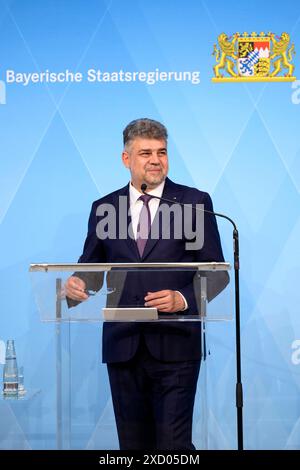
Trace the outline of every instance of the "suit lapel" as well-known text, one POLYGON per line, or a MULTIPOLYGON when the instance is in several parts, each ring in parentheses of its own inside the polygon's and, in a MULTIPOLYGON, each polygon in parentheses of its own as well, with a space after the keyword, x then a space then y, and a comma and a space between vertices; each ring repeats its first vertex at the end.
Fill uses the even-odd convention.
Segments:
MULTIPOLYGON (((119 225, 121 220, 120 215, 120 195, 127 198, 126 224, 127 230, 126 237, 122 239, 119 239, 119 242, 122 242, 126 244, 127 248, 135 257, 137 262, 141 260, 137 246, 136 242, 133 235, 132 228, 130 210, 130 202, 129 189, 129 185, 127 185, 119 191, 116 196, 115 205, 117 221, 117 233, 120 233, 119 229, 119 225)), ((122 206, 122 210, 124 210, 124 206, 122 206)), ((123 220, 125 215, 122 215, 123 220)))
MULTIPOLYGON (((129 185, 127 185, 116 193, 115 205, 117 220, 117 233, 119 233, 120 214, 119 213, 119 196, 126 196, 127 200, 127 226, 128 230, 126 238, 118 241, 124 242, 130 252, 136 259, 137 262, 144 261, 152 251, 158 242, 162 235, 162 228, 160 223, 159 226, 159 238, 155 239, 149 238, 146 244, 144 252, 141 258, 136 243, 132 233, 132 229, 130 211, 130 206, 129 185)), ((166 178, 164 189, 162 197, 176 203, 176 201, 180 202, 182 193, 181 186, 174 183, 168 178, 166 178)), ((159 208, 163 203, 171 206, 173 202, 160 201, 153 223, 158 223, 159 212, 159 208)), ((171 211, 170 218, 170 224, 175 216, 171 211)))
MULTIPOLYGON (((179 199, 179 186, 174 183, 168 178, 166 178, 165 184, 163 192, 162 197, 163 198, 167 199, 176 203, 177 199, 179 199)), ((143 261, 150 254, 158 242, 162 235, 162 228, 160 223, 159 225, 159 238, 157 239, 149 238, 146 244, 142 259, 143 261)), ((153 224, 158 223, 159 213, 159 209, 162 204, 166 204, 170 206, 173 204, 170 202, 160 201, 159 206, 154 219, 153 224)), ((171 212, 170 217, 170 225, 174 217, 174 214, 175 213, 171 212)))

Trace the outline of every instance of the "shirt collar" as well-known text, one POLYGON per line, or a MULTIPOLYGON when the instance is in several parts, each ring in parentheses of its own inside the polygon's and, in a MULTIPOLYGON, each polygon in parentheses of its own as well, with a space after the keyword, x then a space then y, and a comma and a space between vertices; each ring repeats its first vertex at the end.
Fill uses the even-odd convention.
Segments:
MULTIPOLYGON (((142 193, 137 190, 131 183, 129 183, 129 187, 130 205, 131 205, 135 204, 139 198, 142 194, 142 193)), ((165 179, 162 183, 152 190, 148 192, 148 194, 159 197, 162 197, 162 194, 164 189, 165 183, 165 179)))

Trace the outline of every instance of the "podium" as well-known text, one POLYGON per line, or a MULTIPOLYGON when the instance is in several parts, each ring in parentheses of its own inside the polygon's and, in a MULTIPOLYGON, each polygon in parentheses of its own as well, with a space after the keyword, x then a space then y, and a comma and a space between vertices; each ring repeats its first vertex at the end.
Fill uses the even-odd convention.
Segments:
MULTIPOLYGON (((100 335, 103 324, 107 322, 117 324, 134 322, 151 324, 156 323, 158 328, 169 322, 201 322, 202 328, 202 362, 200 372, 202 405, 201 448, 207 448, 207 420, 205 416, 205 382, 207 351, 205 322, 218 321, 229 321, 233 319, 234 305, 234 294, 229 274, 230 263, 133 263, 57 264, 31 264, 30 269, 33 291, 41 321, 55 324, 56 362, 56 449, 104 449, 117 447, 117 435, 109 399, 102 405, 99 421, 95 427, 95 422, 86 424, 87 430, 76 431, 80 427, 74 418, 75 394, 78 390, 78 384, 83 385, 86 380, 86 371, 84 365, 77 359, 86 357, 85 351, 89 346, 89 338, 85 336, 85 325, 99 329, 99 350, 89 351, 89 360, 101 362, 100 351, 100 335), (188 288, 193 300, 186 311, 174 313, 164 313, 144 306, 145 292, 169 289, 181 291, 181 288, 188 288), (88 299, 82 302, 76 302, 66 297, 64 286, 66 281, 72 275, 77 276, 85 282, 88 299), (82 355, 74 347, 73 334, 75 328, 82 347, 82 355)), ((104 385, 107 393, 107 385, 104 379, 104 385)))

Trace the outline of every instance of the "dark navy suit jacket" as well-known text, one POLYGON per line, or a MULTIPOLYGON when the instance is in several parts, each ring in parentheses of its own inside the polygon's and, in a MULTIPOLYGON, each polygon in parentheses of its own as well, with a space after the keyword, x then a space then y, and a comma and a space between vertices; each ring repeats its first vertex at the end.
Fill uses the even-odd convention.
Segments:
MULTIPOLYGON (((127 196, 129 205, 129 184, 124 187, 98 200, 93 203, 89 219, 88 232, 84 247, 83 253, 79 259, 80 263, 94 263, 101 262, 105 263, 170 262, 220 262, 224 261, 216 220, 214 216, 209 214, 204 214, 204 244, 201 250, 187 250, 185 245, 187 241, 184 236, 180 239, 148 239, 142 258, 140 257, 135 240, 129 237, 125 239, 98 239, 96 232, 96 227, 101 218, 95 214, 100 204, 112 204, 115 208, 118 222, 119 196, 127 196)), ((133 357, 137 350, 140 335, 143 334, 150 353, 156 358, 163 361, 174 361, 197 360, 201 359, 201 324, 197 322, 180 322, 170 321, 157 323, 105 323, 103 330, 103 362, 111 363, 127 361, 133 357)), ((155 291, 165 289, 178 290, 184 295, 188 303, 189 308, 183 314, 195 314, 197 310, 193 286, 193 278, 196 272, 151 273, 144 271, 143 273, 132 272, 127 273, 118 302, 119 306, 144 306, 144 297, 148 291, 155 291)), ((204 204, 205 209, 213 211, 212 203, 209 194, 190 187, 176 184, 166 177, 165 185, 162 197, 182 203, 191 204, 204 204)), ((92 275, 87 281, 89 288, 98 290, 102 284, 97 277, 92 275)), ((114 285, 114 277, 119 273, 111 272, 106 283, 114 285)), ((108 305, 113 305, 112 297, 108 295, 108 305)), ((223 283, 221 291, 228 282, 227 278, 223 283)), ((171 217, 170 225, 174 224, 175 219, 171 217)), ((128 225, 131 217, 128 215, 128 225)), ((174 226, 170 228, 173 234, 174 226)), ((119 228, 117 223, 117 234, 119 228)))

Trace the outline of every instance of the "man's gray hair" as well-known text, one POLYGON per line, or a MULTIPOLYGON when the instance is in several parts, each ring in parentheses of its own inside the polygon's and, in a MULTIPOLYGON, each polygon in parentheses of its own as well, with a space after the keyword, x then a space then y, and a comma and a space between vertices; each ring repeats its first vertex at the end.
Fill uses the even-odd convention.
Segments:
POLYGON ((135 120, 131 121, 126 127, 123 132, 123 137, 124 147, 128 146, 129 143, 137 137, 150 139, 163 140, 167 141, 168 135, 167 130, 165 126, 159 122, 151 119, 145 118, 135 120))

